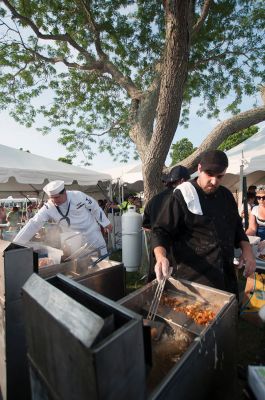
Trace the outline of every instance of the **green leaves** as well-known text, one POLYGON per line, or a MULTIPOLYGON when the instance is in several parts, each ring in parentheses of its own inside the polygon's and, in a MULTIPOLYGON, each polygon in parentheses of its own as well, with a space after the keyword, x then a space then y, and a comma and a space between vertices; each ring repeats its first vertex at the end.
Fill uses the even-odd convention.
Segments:
POLYGON ((171 161, 171 166, 172 166, 179 163, 194 152, 197 148, 194 148, 192 143, 186 138, 184 138, 179 141, 178 141, 174 144, 172 144, 171 148, 172 152, 170 153, 171 161))
POLYGON ((235 133, 226 139, 219 147, 220 150, 225 151, 226 151, 234 147, 247 139, 259 131, 258 127, 254 126, 253 126, 246 129, 235 133))
MULTIPOLYGON (((132 114, 132 101, 129 86, 143 94, 137 100, 141 112, 141 99, 146 97, 155 88, 154 81, 161 73, 157 65, 163 58, 165 47, 165 16, 162 2, 155 0, 94 0, 90 1, 68 0, 12 0, 12 4, 16 11, 13 15, 1 2, 0 11, 0 109, 9 108, 15 119, 21 123, 31 127, 42 115, 47 119, 42 133, 47 133, 55 127, 61 128, 61 142, 66 145, 71 155, 83 149, 88 157, 93 157, 94 142, 99 146, 99 151, 109 151, 112 155, 116 151, 122 160, 131 153, 135 154, 135 148, 128 134, 134 123, 138 123, 138 110, 132 114)), ((197 114, 217 118, 220 113, 220 100, 233 96, 225 111, 231 113, 237 113, 245 96, 253 96, 265 78, 265 34, 265 4, 263 0, 248 1, 240 0, 215 0, 199 32, 191 36, 191 44, 189 62, 189 72, 182 104, 182 124, 188 125, 190 103, 193 97, 199 97, 203 100, 197 110, 197 114)), ((195 1, 194 25, 200 16, 203 1, 195 1)), ((157 100, 149 106, 156 110, 157 100)), ((178 98, 177 92, 171 102, 176 102, 178 98)))

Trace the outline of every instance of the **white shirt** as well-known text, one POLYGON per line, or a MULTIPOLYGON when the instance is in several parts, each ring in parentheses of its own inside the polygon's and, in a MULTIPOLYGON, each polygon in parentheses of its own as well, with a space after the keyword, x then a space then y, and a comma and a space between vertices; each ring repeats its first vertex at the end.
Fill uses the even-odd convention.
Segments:
POLYGON ((259 214, 258 212, 259 210, 259 206, 256 206, 252 208, 251 213, 255 216, 257 224, 260 226, 265 226, 265 221, 259 218, 259 214))
POLYGON ((17 243, 24 244, 28 242, 40 229, 44 224, 46 222, 51 219, 59 224, 63 231, 72 230, 81 232, 85 241, 90 243, 98 239, 102 242, 103 238, 101 234, 99 223, 103 228, 110 224, 110 222, 98 204, 96 200, 82 192, 78 191, 66 191, 67 197, 67 202, 62 205, 61 211, 65 216, 69 203, 70 203, 69 211, 67 216, 71 222, 69 228, 66 219, 62 219, 62 215, 58 211, 56 207, 53 203, 48 201, 38 212, 23 228, 14 239, 13 241, 17 243))

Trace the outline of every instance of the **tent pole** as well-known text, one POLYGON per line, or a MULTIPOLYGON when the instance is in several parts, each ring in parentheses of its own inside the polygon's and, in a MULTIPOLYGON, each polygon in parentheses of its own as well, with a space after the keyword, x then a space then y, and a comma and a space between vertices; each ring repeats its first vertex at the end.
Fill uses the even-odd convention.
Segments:
POLYGON ((244 159, 243 152, 242 150, 242 155, 240 169, 239 189, 238 196, 238 209, 239 213, 241 212, 241 208, 243 200, 243 184, 244 166, 244 159))
POLYGON ((245 175, 243 178, 243 192, 242 190, 243 195, 242 204, 243 202, 244 218, 244 228, 247 229, 249 225, 248 205, 247 198, 247 179, 245 175))

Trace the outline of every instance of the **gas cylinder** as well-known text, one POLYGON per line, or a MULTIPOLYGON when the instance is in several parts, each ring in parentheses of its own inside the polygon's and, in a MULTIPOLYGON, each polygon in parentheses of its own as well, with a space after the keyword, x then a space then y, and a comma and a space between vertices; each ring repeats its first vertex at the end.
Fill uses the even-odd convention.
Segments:
POLYGON ((127 211, 122 216, 122 261, 126 269, 126 271, 130 272, 137 271, 141 261, 142 245, 142 215, 136 212, 136 207, 130 204, 127 211))

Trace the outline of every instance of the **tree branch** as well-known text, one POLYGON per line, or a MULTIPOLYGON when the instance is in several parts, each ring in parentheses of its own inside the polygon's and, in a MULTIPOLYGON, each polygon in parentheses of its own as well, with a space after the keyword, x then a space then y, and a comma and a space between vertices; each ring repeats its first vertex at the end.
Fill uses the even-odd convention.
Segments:
MULTIPOLYGON (((68 33, 55 35, 53 34, 42 34, 36 24, 29 18, 17 12, 17 11, 8 0, 0 0, 5 4, 12 14, 14 18, 18 19, 31 27, 31 28, 38 38, 46 40, 59 41, 67 42, 74 48, 83 55, 91 66, 87 65, 82 66, 75 63, 70 63, 63 57, 48 58, 38 53, 36 55, 44 60, 54 63, 59 62, 64 62, 69 67, 77 68, 89 71, 99 71, 101 74, 108 73, 112 76, 113 80, 123 87, 132 99, 138 99, 141 97, 142 93, 128 76, 123 75, 118 69, 101 50, 99 39, 99 34, 96 38, 99 52, 101 57, 101 61, 96 61, 89 52, 78 44, 68 33)), ((87 13, 89 10, 83 1, 83 5, 86 6, 87 13)), ((90 29, 94 21, 91 19, 90 29)), ((94 23, 94 35, 96 25, 94 23)), ((91 15, 92 14, 87 14, 87 16, 91 15)))
POLYGON ((192 35, 197 35, 200 30, 203 24, 209 13, 210 7, 212 3, 212 0, 205 0, 202 9, 201 14, 197 21, 194 25, 192 29, 192 35))
POLYGON ((77 3, 81 3, 81 5, 85 13, 85 16, 90 29, 93 33, 94 37, 94 41, 97 53, 99 56, 104 58, 107 56, 106 55, 103 51, 101 46, 100 35, 93 17, 92 14, 91 10, 88 4, 88 3, 83 0, 76 0, 77 3))
MULTIPOLYGON (((239 51, 233 51, 225 50, 225 51, 219 54, 216 54, 212 56, 210 56, 204 59, 199 60, 198 62, 192 64, 191 62, 189 65, 189 71, 193 71, 199 66, 207 63, 210 61, 216 61, 220 63, 222 62, 222 60, 227 58, 227 55, 243 56, 247 58, 249 58, 247 52, 239 51)), ((253 50, 260 50, 259 48, 255 48, 255 49, 252 47, 253 50)))
POLYGON ((111 125, 110 127, 98 134, 90 134, 90 136, 95 136, 99 137, 103 136, 108 133, 112 130, 115 129, 119 129, 122 122, 127 122, 123 120, 117 120, 119 121, 114 121, 111 125))
POLYGON ((226 138, 235 133, 242 130, 259 123, 265 120, 265 105, 257 108, 242 112, 220 123, 214 128, 196 151, 191 155, 181 162, 181 164, 187 167, 191 173, 195 171, 200 160, 201 155, 204 151, 218 148, 218 147, 226 138))
POLYGON ((17 11, 8 0, 1 0, 10 11, 11 12, 13 17, 22 21, 31 27, 31 28, 38 38, 45 40, 61 41, 69 43, 72 47, 79 51, 89 62, 93 62, 94 60, 92 56, 81 46, 67 33, 63 34, 45 34, 41 33, 39 29, 35 23, 29 18, 17 12, 17 11))

